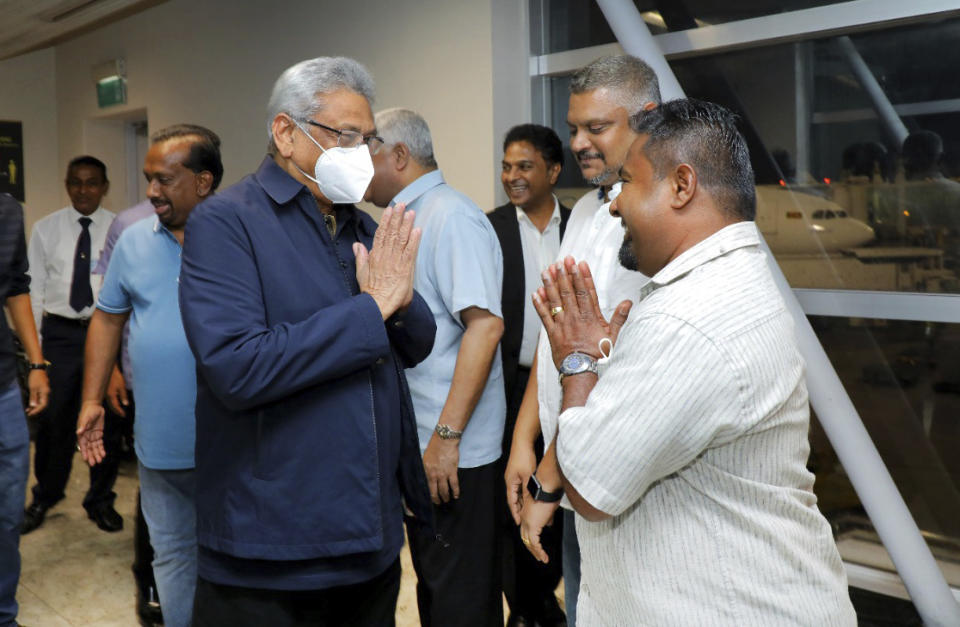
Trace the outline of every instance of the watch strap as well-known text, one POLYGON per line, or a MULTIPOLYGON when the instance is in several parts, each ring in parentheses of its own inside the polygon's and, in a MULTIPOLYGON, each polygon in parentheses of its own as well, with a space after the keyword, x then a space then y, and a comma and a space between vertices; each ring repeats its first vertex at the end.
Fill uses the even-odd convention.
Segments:
POLYGON ((448 425, 440 423, 435 427, 435 431, 440 438, 446 440, 451 440, 462 439, 463 431, 454 429, 448 425))
POLYGON ((559 381, 562 383, 565 377, 589 372, 594 374, 598 374, 598 361, 593 357, 583 352, 575 351, 565 357, 561 363, 559 369, 559 381), (569 365, 570 361, 576 362, 576 368, 569 365))
POLYGON ((556 491, 550 492, 545 491, 534 473, 529 478, 527 487, 533 499, 540 502, 553 503, 560 501, 564 493, 562 489, 556 491))

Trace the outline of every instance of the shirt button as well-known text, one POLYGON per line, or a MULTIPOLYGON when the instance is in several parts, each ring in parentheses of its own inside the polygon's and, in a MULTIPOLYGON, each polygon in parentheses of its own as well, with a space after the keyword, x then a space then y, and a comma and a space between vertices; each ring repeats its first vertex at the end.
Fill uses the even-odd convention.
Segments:
POLYGON ((385 362, 386 361, 384 357, 379 357, 375 362, 376 365, 383 365, 385 362))
POLYGON ((397 328, 402 328, 406 325, 405 324, 403 320, 396 320, 393 322, 393 326, 397 328))
POLYGON ((345 261, 341 260, 340 262, 340 266, 342 269, 346 269, 348 265, 345 261))

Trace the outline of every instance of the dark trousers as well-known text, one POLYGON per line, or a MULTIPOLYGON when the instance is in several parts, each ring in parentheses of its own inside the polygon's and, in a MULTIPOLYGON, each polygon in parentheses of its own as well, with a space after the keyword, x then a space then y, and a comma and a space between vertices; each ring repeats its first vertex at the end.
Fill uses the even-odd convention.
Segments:
POLYGON ((308 627, 346 626, 357 627, 385 627, 395 625, 396 606, 400 587, 401 571, 399 557, 383 573, 372 579, 362 583, 320 590, 298 591, 269 590, 238 587, 216 584, 200 578, 197 585, 192 623, 193 627, 308 627))
POLYGON ((416 520, 407 517, 407 532, 412 561, 418 578, 417 596, 421 625, 425 627, 502 627, 504 623, 501 592, 501 556, 497 501, 503 499, 501 465, 499 461, 476 468, 458 469, 461 498, 434 507, 437 534, 431 534, 416 520))
MULTIPOLYGON (((47 371, 52 392, 48 406, 39 417, 34 467, 37 483, 33 488, 33 501, 49 507, 62 500, 72 466, 76 447, 76 425, 80 407, 83 372, 84 346, 86 335, 86 324, 45 314, 41 325, 43 354, 52 364, 47 371)), ((90 487, 83 501, 84 507, 89 511, 112 505, 116 495, 112 490, 118 473, 117 449, 119 444, 118 418, 108 411, 106 416, 103 437, 107 456, 102 462, 90 469, 90 487)))
MULTIPOLYGON (((156 588, 152 566, 154 553, 150 543, 149 532, 141 510, 140 496, 138 490, 137 503, 137 510, 134 533, 134 558, 132 569, 136 583, 141 591, 146 595, 150 587, 156 588)), ((126 415, 124 422, 131 424, 131 432, 136 413, 134 397, 132 391, 128 390, 128 396, 129 404, 124 408, 126 415)))
MULTIPOLYGON (((505 500, 505 487, 501 487, 499 501, 500 527, 503 538, 503 589, 511 612, 533 620, 539 618, 546 605, 555 603, 554 591, 562 578, 561 546, 563 518, 559 510, 554 516, 553 525, 546 527, 541 536, 541 542, 550 559, 547 565, 537 561, 522 543, 519 527, 515 524, 505 500)), ((519 366, 516 381, 512 389, 511 397, 507 399, 507 432, 504 437, 504 452, 501 474, 509 454, 513 431, 530 373, 529 369, 519 366)), ((544 453, 543 439, 539 437, 535 446, 538 464, 544 453)))

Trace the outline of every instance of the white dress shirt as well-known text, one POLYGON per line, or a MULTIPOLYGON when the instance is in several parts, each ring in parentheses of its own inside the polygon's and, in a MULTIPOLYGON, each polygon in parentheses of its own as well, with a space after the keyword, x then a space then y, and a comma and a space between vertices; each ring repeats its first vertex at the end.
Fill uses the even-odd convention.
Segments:
POLYGON ((577 617, 578 625, 856 626, 857 620, 848 595, 846 576, 828 523, 817 508, 813 475, 807 470, 809 413, 804 364, 795 340, 793 322, 771 277, 753 221, 728 226, 681 254, 652 278, 634 307, 584 407, 570 408, 561 415, 556 453, 565 477, 589 503, 613 517, 595 524, 576 516, 582 575, 577 617))
MULTIPOLYGON (((49 215, 34 224, 28 249, 31 300, 38 331, 41 327, 42 312, 47 312, 68 318, 89 318, 95 309, 93 304, 78 312, 71 307, 69 300, 77 242, 82 230, 79 220, 84 215, 69 206, 49 215)), ((104 246, 107 233, 115 214, 101 207, 88 216, 91 220, 89 227, 91 242, 91 270, 96 267, 104 246)), ((91 280, 94 304, 98 296, 101 280, 91 280)))
POLYGON ((518 365, 528 368, 531 366, 536 350, 538 335, 542 325, 530 296, 536 289, 542 285, 541 272, 558 258, 560 246, 560 227, 561 219, 558 199, 554 198, 554 210, 545 228, 542 232, 529 218, 523 209, 516 207, 522 248, 526 297, 523 318, 523 330, 518 365))
MULTIPOLYGON (((617 305, 624 300, 637 301, 648 278, 642 273, 625 269, 619 262, 619 252, 623 242, 624 230, 620 219, 610 215, 609 207, 620 191, 620 184, 616 183, 608 194, 609 200, 605 202, 596 191, 589 192, 576 203, 568 220, 558 259, 571 255, 578 261, 587 261, 593 277, 600 307, 607 320, 617 305)), ((544 442, 549 444, 556 434, 558 418, 562 402, 562 390, 546 333, 540 335, 538 346, 538 367, 537 371, 539 414, 544 442)), ((560 504, 571 510, 569 500, 564 496, 560 504)))

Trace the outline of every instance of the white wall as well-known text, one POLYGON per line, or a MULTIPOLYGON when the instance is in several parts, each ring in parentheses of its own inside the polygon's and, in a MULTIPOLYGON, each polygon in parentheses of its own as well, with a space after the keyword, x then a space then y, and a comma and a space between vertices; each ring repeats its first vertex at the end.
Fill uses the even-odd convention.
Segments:
MULTIPOLYGON (((283 69, 302 59, 325 55, 349 55, 367 65, 377 82, 377 109, 402 105, 420 111, 432 128, 437 158, 449 182, 487 209, 494 207, 498 178, 499 145, 504 128, 529 117, 528 78, 514 89, 500 80, 497 131, 494 127, 493 15, 517 14, 517 0, 418 0, 414 2, 391 2, 383 0, 257 2, 173 0, 56 47, 56 109, 59 115, 59 163, 64 165, 73 156, 91 150, 91 121, 128 117, 145 110, 151 131, 172 123, 189 122, 207 126, 222 136, 226 186, 254 170, 262 159, 266 144, 265 106, 272 84, 283 69), (98 110, 90 66, 118 57, 127 59, 128 105, 98 110), (520 104, 508 100, 513 90, 520 104)), ((125 154, 103 154, 114 189, 105 206, 122 209, 125 154)), ((526 38, 510 42, 520 54, 520 80, 526 71, 526 38)))
MULTIPOLYGON (((532 121, 531 80, 528 60, 531 52, 529 10, 527 0, 493 0, 492 18, 493 60, 493 164, 495 179, 495 206, 507 203, 507 197, 499 181, 503 152, 502 147, 503 139, 512 126, 532 121)), ((492 209, 494 205, 482 206, 486 209, 492 209)))
POLYGON ((60 165, 58 151, 55 79, 55 55, 51 48, 0 61, 0 119, 22 122, 23 130, 25 199, 24 203, 27 233, 36 219, 62 206, 60 192, 63 188, 64 172, 60 165))

